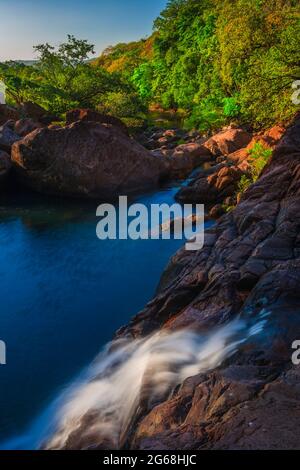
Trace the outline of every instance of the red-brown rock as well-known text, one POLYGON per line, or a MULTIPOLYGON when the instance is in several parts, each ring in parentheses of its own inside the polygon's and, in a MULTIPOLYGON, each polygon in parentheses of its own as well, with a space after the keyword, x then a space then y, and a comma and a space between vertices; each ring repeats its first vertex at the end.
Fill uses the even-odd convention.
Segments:
POLYGON ((38 129, 13 146, 12 153, 12 161, 19 177, 27 186, 42 193, 78 197, 97 197, 106 199, 156 186, 159 182, 161 177, 166 171, 164 163, 159 159, 153 156, 139 144, 129 138, 115 127, 88 121, 79 121, 64 128, 48 128, 38 129))
POLYGON ((225 130, 215 135, 204 143, 204 146, 216 157, 224 155, 228 155, 248 145, 251 140, 252 136, 247 132, 242 129, 229 127, 225 130))
POLYGON ((202 330, 239 316, 253 324, 259 323, 266 314, 264 331, 244 343, 236 354, 217 370, 189 379, 168 399, 147 412, 133 431, 131 438, 131 447, 137 449, 297 449, 300 445, 300 402, 299 369, 291 362, 291 344, 298 338, 300 329, 300 296, 299 292, 300 274, 300 120, 289 129, 257 183, 252 186, 236 209, 223 217, 217 225, 206 233, 205 249, 195 253, 188 253, 182 250, 173 258, 164 276, 159 295, 121 334, 137 336, 159 328, 175 329, 190 326, 202 330))
POLYGON ((195 203, 210 204, 222 202, 226 197, 234 195, 237 190, 240 179, 243 173, 238 167, 232 166, 225 166, 221 164, 221 170, 218 165, 215 172, 207 176, 206 172, 201 173, 187 186, 182 188, 176 196, 178 201, 188 203, 195 203))

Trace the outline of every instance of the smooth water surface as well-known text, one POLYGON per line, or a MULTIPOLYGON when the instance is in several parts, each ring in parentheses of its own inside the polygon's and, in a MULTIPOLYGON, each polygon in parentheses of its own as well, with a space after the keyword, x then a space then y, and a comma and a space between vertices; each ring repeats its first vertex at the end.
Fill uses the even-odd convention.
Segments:
MULTIPOLYGON (((48 405, 93 359, 105 343, 110 341, 115 331, 146 305, 155 292, 160 276, 170 257, 184 242, 176 240, 140 241, 100 241, 96 236, 96 210, 98 202, 65 201, 45 198, 34 194, 20 194, 14 197, 0 196, 0 278, 1 313, 0 318, 0 339, 5 341, 7 348, 7 365, 0 367, 0 443, 23 433, 48 405)), ((148 206, 152 203, 173 202, 178 188, 174 186, 136 198, 148 206)))

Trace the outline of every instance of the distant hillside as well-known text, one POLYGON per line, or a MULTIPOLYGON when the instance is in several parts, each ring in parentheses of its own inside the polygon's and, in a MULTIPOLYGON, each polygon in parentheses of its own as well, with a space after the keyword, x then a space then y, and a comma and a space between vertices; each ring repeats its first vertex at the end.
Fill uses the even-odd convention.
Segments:
POLYGON ((115 46, 110 46, 104 50, 101 56, 93 62, 95 63, 93 64, 104 67, 107 71, 112 72, 132 73, 134 69, 135 69, 144 62, 152 60, 153 56, 153 45, 155 38, 155 34, 149 37, 149 38, 134 42, 126 43, 120 43, 115 46))
POLYGON ((37 63, 37 60, 16 60, 15 62, 26 65, 27 66, 31 66, 37 63))

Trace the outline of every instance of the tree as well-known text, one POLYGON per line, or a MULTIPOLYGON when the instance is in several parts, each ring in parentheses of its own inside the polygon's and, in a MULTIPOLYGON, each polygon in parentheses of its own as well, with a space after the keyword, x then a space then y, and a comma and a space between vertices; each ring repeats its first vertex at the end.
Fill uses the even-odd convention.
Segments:
POLYGON ((89 62, 89 55, 94 53, 94 47, 85 40, 79 40, 68 34, 68 40, 56 49, 48 43, 33 47, 37 54, 37 61, 32 67, 14 63, 0 64, 0 76, 7 86, 7 93, 18 105, 27 100, 35 102, 52 112, 61 114, 74 107, 95 107, 106 93, 126 89, 126 85, 119 74, 107 72, 104 68, 95 66, 89 62))

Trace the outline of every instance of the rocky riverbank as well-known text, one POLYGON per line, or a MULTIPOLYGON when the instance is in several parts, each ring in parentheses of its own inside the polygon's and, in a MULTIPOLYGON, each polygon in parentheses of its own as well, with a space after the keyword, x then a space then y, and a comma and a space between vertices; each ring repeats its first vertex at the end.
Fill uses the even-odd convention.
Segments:
POLYGON ((216 226, 206 233, 204 249, 197 254, 181 251, 173 257, 162 279, 159 294, 128 327, 119 332, 119 336, 130 335, 135 337, 160 328, 175 330, 188 327, 200 330, 206 330, 238 316, 255 321, 266 317, 265 331, 254 340, 247 341, 235 355, 211 373, 190 378, 177 389, 168 400, 151 409, 144 409, 142 415, 132 431, 129 441, 130 447, 144 449, 298 449, 300 442, 300 405, 299 368, 292 363, 292 343, 300 336, 299 297, 300 267, 299 234, 300 224, 299 210, 300 204, 299 180, 300 158, 300 120, 298 119, 287 131, 275 150, 271 161, 256 184, 249 189, 235 210, 220 219, 216 226))
MULTIPOLYGON (((238 317, 254 330, 259 323, 261 327, 257 334, 246 339, 235 353, 213 370, 190 377, 175 387, 170 395, 155 403, 143 399, 122 441, 122 447, 139 449, 295 449, 300 447, 300 404, 299 369, 292 361, 292 343, 300 338, 300 235, 300 121, 299 117, 286 129, 279 125, 266 132, 254 135, 246 130, 232 126, 222 130, 214 136, 204 136, 175 129, 166 130, 152 129, 133 139, 123 126, 104 117, 84 111, 75 111, 65 126, 49 125, 30 117, 6 121, 0 129, 0 185, 12 175, 25 185, 42 193, 86 197, 112 197, 123 191, 140 191, 160 184, 163 180, 186 176, 194 169, 199 168, 188 186, 181 189, 177 196, 178 201, 205 203, 218 222, 205 233, 205 247, 199 252, 179 251, 170 261, 162 277, 157 295, 139 315, 117 333, 116 339, 138 339, 157 331, 181 331, 188 328, 204 334, 238 317), (241 197, 237 198, 237 188, 242 177, 251 171, 249 157, 251 149, 258 141, 274 153, 259 178, 241 197), (237 206, 224 215, 224 205, 237 206)), ((64 449, 106 448, 109 444, 95 433, 97 415, 90 412, 81 417, 80 425, 65 438, 64 449)))
MULTIPOLYGON (((237 318, 249 324, 255 334, 240 344, 237 352, 211 371, 190 377, 173 390, 168 397, 153 405, 144 397, 123 441, 123 446, 135 449, 297 449, 300 444, 300 404, 299 369, 292 361, 292 344, 300 336, 300 297, 299 293, 300 271, 299 229, 300 185, 300 119, 288 128, 280 142, 276 146, 271 160, 256 183, 250 187, 234 210, 220 218, 217 224, 206 232, 204 249, 196 253, 181 250, 172 258, 162 278, 158 294, 141 313, 117 333, 117 339, 139 338, 158 330, 174 332, 189 328, 204 333, 237 318)), ((96 434, 97 411, 82 415, 80 425, 65 437, 64 448, 106 448, 110 443, 96 434)))
POLYGON ((180 202, 202 202, 212 208, 211 215, 216 218, 224 212, 221 206, 224 201, 233 203, 238 184, 242 176, 248 173, 247 159, 251 148, 259 139, 272 149, 283 132, 279 127, 271 131, 270 135, 255 136, 243 129, 232 126, 224 129, 210 138, 197 132, 186 132, 180 129, 151 129, 132 137, 122 120, 90 110, 80 109, 67 112, 65 124, 51 123, 55 117, 47 115, 43 109, 27 102, 21 111, 4 105, 0 106, 0 149, 5 152, 10 164, 6 166, 6 178, 10 175, 19 183, 41 193, 66 197, 113 198, 122 193, 141 192, 155 187, 168 180, 186 178, 193 170, 202 168, 195 179, 177 195, 180 202))

